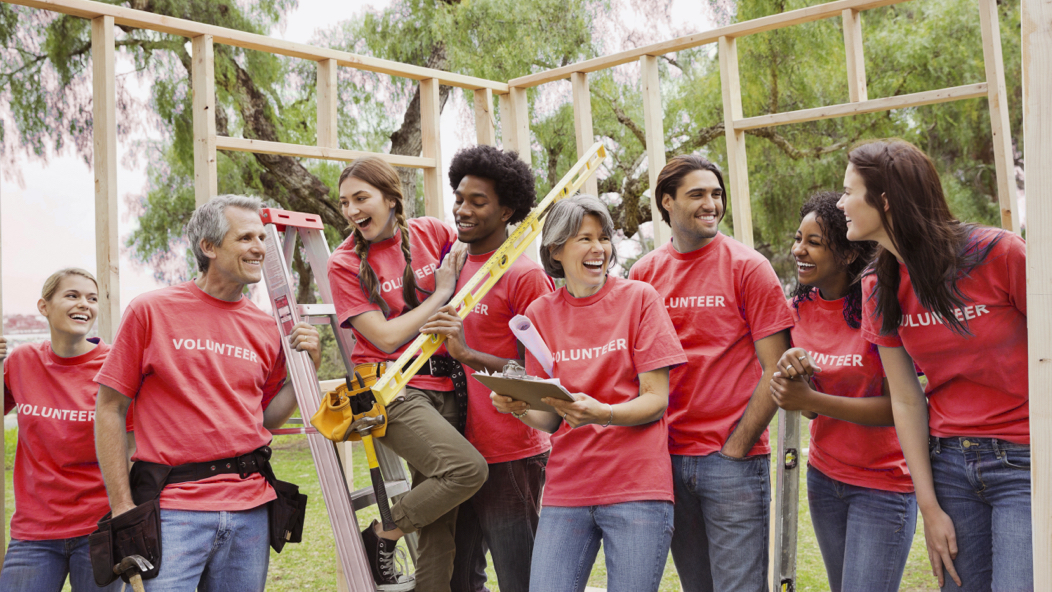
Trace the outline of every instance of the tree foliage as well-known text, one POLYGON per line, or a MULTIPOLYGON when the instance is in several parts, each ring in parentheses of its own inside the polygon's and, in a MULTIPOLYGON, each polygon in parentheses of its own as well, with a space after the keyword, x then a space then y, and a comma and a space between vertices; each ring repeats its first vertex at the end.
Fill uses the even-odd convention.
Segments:
MULTIPOLYGON (((395 0, 386 10, 369 12, 319 33, 314 44, 497 80, 505 80, 685 33, 671 17, 667 0, 395 0)), ((936 160, 953 209, 963 219, 996 225, 998 213, 987 101, 969 101, 748 131, 747 142, 754 230, 757 246, 779 263, 797 225, 799 205, 814 191, 840 188, 848 147, 864 138, 899 136, 918 144, 936 160)), ((13 159, 15 143, 41 158, 49 147, 70 147, 91 161, 90 25, 84 20, 0 3, 0 98, 9 104, 14 131, 0 127, 4 161, 13 159)), ((190 61, 186 39, 129 28, 118 32, 117 45, 153 83, 149 107, 163 132, 161 141, 141 147, 149 166, 149 188, 131 244, 138 256, 157 268, 180 268, 186 256, 181 230, 193 205, 193 176, 190 61)), ((862 13, 869 96, 874 99, 985 80, 977 8, 969 0, 920 0, 862 13)), ((738 46, 744 113, 749 116, 848 102, 841 21, 835 18, 741 38, 738 46)), ((223 135, 305 144, 315 144, 315 63, 216 45, 217 132, 223 135)), ((594 130, 610 152, 599 184, 625 237, 633 237, 650 218, 648 171, 638 64, 590 74, 594 130)), ((660 60, 666 156, 698 152, 726 167, 720 70, 715 47, 708 46, 665 56, 660 60)), ((419 93, 415 81, 341 68, 339 75, 339 141, 344 148, 418 155, 421 147, 419 93)), ((221 152, 218 161, 220 193, 255 193, 284 208, 317 213, 328 223, 332 242, 347 233, 335 204, 335 183, 341 164, 266 155, 221 152)), ((542 195, 577 160, 569 85, 561 81, 529 92, 534 166, 542 195)), ((129 7, 262 34, 269 33, 296 4, 295 0, 108 0, 129 7)), ((1019 4, 1005 1, 999 7, 1013 138, 1021 129, 1019 4)), ((819 3, 814 0, 718 0, 702 5, 716 25, 742 21, 819 3)), ((141 106, 121 92, 118 101, 120 138, 145 124, 141 106)), ((402 174, 410 195, 419 195, 417 172, 402 174)), ((734 219, 731 211, 724 225, 729 233, 734 219)), ((441 88, 443 105, 453 91, 441 88)))

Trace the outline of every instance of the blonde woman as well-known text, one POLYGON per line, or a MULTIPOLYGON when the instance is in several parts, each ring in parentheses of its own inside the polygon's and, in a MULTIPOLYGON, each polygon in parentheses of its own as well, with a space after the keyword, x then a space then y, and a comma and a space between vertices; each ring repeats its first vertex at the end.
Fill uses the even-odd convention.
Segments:
MULTIPOLYGON (((13 350, 4 363, 4 411, 18 410, 19 433, 14 472, 15 511, 11 521, 11 540, 0 575, 0 591, 59 592, 68 576, 73 591, 120 590, 120 581, 103 588, 96 587, 89 557, 88 536, 96 527, 96 523, 110 509, 94 447, 94 421, 97 387, 93 380, 110 350, 110 346, 88 335, 98 316, 98 287, 92 274, 79 268, 66 268, 51 275, 44 284, 37 310, 49 321, 50 341, 25 345, 13 350)), ((0 336, 0 359, 6 354, 6 341, 0 336)))

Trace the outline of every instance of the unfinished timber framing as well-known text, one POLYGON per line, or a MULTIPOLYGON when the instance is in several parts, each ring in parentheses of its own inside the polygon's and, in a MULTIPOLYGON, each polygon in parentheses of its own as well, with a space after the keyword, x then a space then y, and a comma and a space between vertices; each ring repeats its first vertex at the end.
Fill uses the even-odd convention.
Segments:
POLYGON ((1052 391, 1052 283, 1052 103, 1049 99, 1052 94, 1052 4, 1042 0, 1022 0, 1021 30, 1022 40, 1023 115, 1027 185, 1027 273, 1028 335, 1032 468, 1032 514, 1035 590, 1052 590, 1052 391))
MULTIPOLYGON (((350 162, 367 155, 378 156, 394 166, 423 169, 427 214, 444 218, 441 202, 442 167, 439 125, 439 85, 447 85, 473 91, 477 140, 481 144, 497 145, 493 100, 498 100, 503 148, 517 151, 524 162, 532 163, 528 88, 570 78, 575 112, 575 134, 579 147, 593 138, 587 75, 637 60, 640 65, 650 186, 654 187, 665 158, 658 58, 666 54, 710 44, 718 44, 724 96, 724 122, 728 153, 727 173, 733 205, 734 236, 752 246, 752 230, 745 132, 749 130, 979 97, 988 100, 1002 226, 1019 232, 1013 157, 996 0, 978 0, 986 80, 967 85, 892 97, 870 98, 867 87, 863 41, 862 12, 910 0, 841 0, 743 22, 530 75, 504 83, 291 42, 87 0, 0 0, 14 4, 66 14, 92 20, 97 258, 101 300, 100 335, 112 339, 120 309, 116 201, 116 137, 114 75, 114 27, 147 29, 188 38, 192 44, 193 121, 196 204, 203 203, 218 193, 217 151, 238 151, 350 162), (231 46, 317 62, 318 74, 317 141, 314 147, 215 135, 214 44, 231 46), (784 113, 745 116, 741 106, 736 40, 741 37, 838 16, 843 21, 848 103, 784 113), (338 140, 338 68, 351 68, 420 81, 423 146, 420 156, 400 156, 341 149, 338 140)), ((1023 23, 1024 121, 1030 180, 1030 230, 1028 234, 1028 278, 1031 405, 1033 448, 1035 588, 1052 590, 1052 395, 1046 385, 1052 384, 1052 184, 1052 109, 1047 98, 1052 92, 1052 8, 1039 0, 1022 0, 1023 23)), ((660 221, 656 195, 650 200, 656 246, 669 241, 669 228, 660 221)))

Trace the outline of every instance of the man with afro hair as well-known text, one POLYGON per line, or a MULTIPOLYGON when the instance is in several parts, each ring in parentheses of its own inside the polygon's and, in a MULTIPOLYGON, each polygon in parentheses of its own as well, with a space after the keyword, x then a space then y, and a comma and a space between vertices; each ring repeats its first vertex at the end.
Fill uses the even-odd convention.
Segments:
MULTIPOLYGON (((452 592, 478 592, 485 589, 486 548, 491 552, 501 592, 527 592, 530 578, 530 561, 539 514, 541 493, 550 446, 548 434, 533 429, 509 415, 499 414, 490 402, 490 390, 470 377, 474 371, 500 372, 513 359, 524 365, 524 353, 508 326, 510 319, 524 312, 534 300, 554 290, 553 283, 538 263, 521 256, 475 307, 472 314, 462 321, 451 305, 440 310, 421 329, 421 333, 442 334, 449 354, 462 363, 469 376, 469 399, 465 436, 487 460, 490 476, 476 495, 459 507, 455 532, 456 550, 451 586, 452 592)), ((508 237, 508 225, 523 221, 537 200, 530 166, 518 159, 516 152, 504 152, 486 144, 460 150, 454 157, 448 174, 455 197, 453 211, 459 240, 468 245, 468 258, 459 276, 458 293, 508 237)))

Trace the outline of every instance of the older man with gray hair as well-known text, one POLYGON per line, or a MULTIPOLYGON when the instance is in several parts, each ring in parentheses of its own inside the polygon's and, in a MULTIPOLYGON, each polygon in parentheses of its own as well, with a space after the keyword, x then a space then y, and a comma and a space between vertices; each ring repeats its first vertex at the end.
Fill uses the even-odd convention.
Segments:
MULTIPOLYGON (((265 234, 257 198, 224 194, 195 209, 186 231, 201 274, 196 279, 139 296, 128 304, 109 357, 96 378, 99 385, 96 418, 96 448, 114 519, 137 526, 113 531, 118 554, 125 554, 122 538, 144 537, 148 541, 159 517, 160 565, 155 578, 146 582, 150 591, 264 590, 269 559, 268 508, 276 496, 268 460, 271 429, 283 425, 295 408, 295 396, 286 377, 285 359, 275 321, 242 295, 246 286, 261 281, 265 234), (136 462, 129 476, 124 435, 126 410, 134 399, 133 416, 137 439, 136 462)), ((321 357, 318 333, 306 323, 297 324, 291 339, 295 349, 309 352, 317 368, 321 357)))

